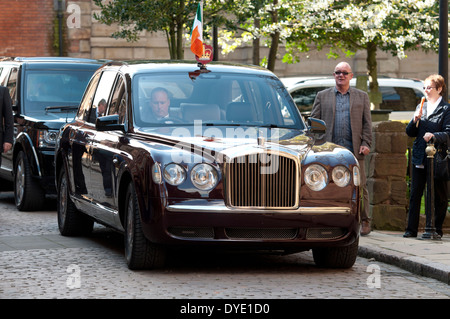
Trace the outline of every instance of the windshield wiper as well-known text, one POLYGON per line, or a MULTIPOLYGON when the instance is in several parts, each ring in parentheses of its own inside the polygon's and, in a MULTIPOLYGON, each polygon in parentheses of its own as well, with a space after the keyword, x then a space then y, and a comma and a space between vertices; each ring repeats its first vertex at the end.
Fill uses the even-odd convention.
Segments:
POLYGON ((46 113, 47 112, 49 111, 60 110, 61 112, 66 111, 76 111, 78 110, 78 106, 49 106, 45 108, 46 113))

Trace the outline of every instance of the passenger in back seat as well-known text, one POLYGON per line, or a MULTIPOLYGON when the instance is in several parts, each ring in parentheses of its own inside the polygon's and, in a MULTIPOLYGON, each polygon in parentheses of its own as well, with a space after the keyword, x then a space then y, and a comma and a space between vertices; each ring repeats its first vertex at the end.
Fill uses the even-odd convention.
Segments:
POLYGON ((150 122, 154 121, 158 121, 165 118, 169 118, 169 110, 170 102, 169 93, 166 89, 161 87, 158 87, 152 90, 150 103, 151 107, 151 112, 144 112, 142 115, 143 119, 150 122))

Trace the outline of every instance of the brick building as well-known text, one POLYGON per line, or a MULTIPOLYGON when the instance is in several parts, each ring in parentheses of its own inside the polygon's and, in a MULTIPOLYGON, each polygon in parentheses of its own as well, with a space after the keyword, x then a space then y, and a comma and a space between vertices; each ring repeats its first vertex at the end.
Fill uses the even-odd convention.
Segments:
POLYGON ((55 48, 54 45, 55 36, 53 31, 56 15, 53 4, 53 0, 35 0, 31 1, 19 0, 2 0, 0 4, 0 41, 0 56, 47 56, 54 55, 55 48))

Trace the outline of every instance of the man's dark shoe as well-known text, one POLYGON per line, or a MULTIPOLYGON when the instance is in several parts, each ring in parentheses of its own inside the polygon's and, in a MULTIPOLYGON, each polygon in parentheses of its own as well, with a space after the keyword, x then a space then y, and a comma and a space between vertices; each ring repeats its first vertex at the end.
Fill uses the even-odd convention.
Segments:
POLYGON ((406 231, 403 236, 403 237, 408 238, 413 237, 417 237, 417 233, 414 233, 410 231, 406 231))
POLYGON ((361 236, 365 236, 369 234, 371 231, 371 229, 369 221, 365 220, 363 220, 361 224, 361 229, 360 234, 361 236))

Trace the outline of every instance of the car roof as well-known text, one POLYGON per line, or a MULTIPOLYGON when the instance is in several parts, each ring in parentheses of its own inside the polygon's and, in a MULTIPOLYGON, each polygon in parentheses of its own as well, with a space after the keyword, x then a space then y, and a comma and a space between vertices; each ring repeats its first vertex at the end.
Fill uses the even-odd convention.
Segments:
MULTIPOLYGON (((200 70, 197 61, 180 61, 158 60, 135 60, 133 61, 113 61, 105 64, 104 68, 113 67, 120 68, 121 72, 126 72, 132 75, 140 73, 155 72, 194 72, 200 70)), ((274 73, 262 67, 251 65, 227 63, 223 62, 212 62, 206 65, 205 69, 210 71, 231 73, 262 74, 262 73, 268 76, 272 76, 276 77, 274 73)))
POLYGON ((328 79, 331 77, 327 76, 323 75, 324 76, 309 76, 289 77, 280 77, 280 79, 284 85, 288 88, 299 83, 301 83, 305 81, 321 79, 328 79))
POLYGON ((48 67, 52 65, 68 65, 83 66, 81 65, 90 66, 96 66, 97 68, 111 60, 100 60, 83 58, 63 57, 9 57, 0 59, 0 63, 7 63, 27 65, 27 68, 35 68, 48 67))
MULTIPOLYGON (((295 78, 279 78, 284 84, 287 88, 289 92, 293 91, 300 88, 314 87, 318 87, 322 86, 326 87, 330 87, 334 86, 335 82, 334 77, 325 76, 320 77, 298 78, 299 80, 295 82, 295 78)), ((423 81, 415 79, 393 78, 383 77, 379 77, 378 82, 379 86, 406 87, 412 87, 417 89, 423 93, 423 81)), ((350 82, 351 87, 356 85, 356 78, 353 78, 350 82)))

